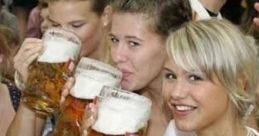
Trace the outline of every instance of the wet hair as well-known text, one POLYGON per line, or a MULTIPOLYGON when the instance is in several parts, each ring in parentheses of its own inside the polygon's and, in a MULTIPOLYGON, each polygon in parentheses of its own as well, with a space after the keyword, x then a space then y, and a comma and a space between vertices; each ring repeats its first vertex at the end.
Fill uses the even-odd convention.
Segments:
POLYGON ((111 0, 111 4, 113 11, 113 13, 131 13, 142 14, 148 18, 151 23, 151 28, 157 33, 162 36, 167 37, 169 33, 169 30, 173 30, 173 31, 177 29, 184 23, 191 20, 191 14, 192 14, 190 5, 188 1, 189 0, 111 0))
POLYGON ((256 68, 255 64, 256 62, 256 56, 257 52, 255 44, 255 40, 251 37, 245 36, 236 26, 232 25, 229 21, 223 20, 212 19, 210 20, 206 20, 194 22, 190 22, 175 32, 170 34, 167 41, 167 51, 172 61, 177 65, 188 71, 196 70, 203 73, 213 82, 212 78, 215 74, 220 82, 226 89, 230 100, 236 108, 239 116, 243 117, 251 104, 254 104, 254 92, 256 85, 256 81, 257 75, 255 74, 256 68), (240 83, 240 78, 244 78, 245 82, 245 86, 244 88, 241 82, 240 83))
POLYGON ((91 7, 93 12, 94 12, 98 15, 100 16, 100 14, 101 16, 105 8, 109 3, 109 0, 48 0, 48 2, 52 3, 50 2, 65 1, 76 1, 74 2, 79 1, 90 1, 91 3, 91 7))

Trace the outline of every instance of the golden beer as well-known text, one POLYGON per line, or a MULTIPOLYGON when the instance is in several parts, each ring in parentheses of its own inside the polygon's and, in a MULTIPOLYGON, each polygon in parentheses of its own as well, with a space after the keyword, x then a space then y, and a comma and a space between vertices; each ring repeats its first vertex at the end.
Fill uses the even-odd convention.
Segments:
POLYGON ((58 110, 59 108, 60 95, 63 87, 66 81, 67 75, 71 75, 71 71, 68 69, 69 65, 70 62, 64 63, 44 63, 35 61, 30 67, 30 73, 28 78, 28 82, 24 91, 23 90, 23 95, 22 99, 25 104, 39 112, 43 112, 51 113, 58 110))
MULTIPOLYGON (((117 87, 120 85, 121 77, 122 75, 120 71, 109 65, 95 60, 83 57, 80 60, 75 72, 75 83, 73 87, 70 92, 70 96, 66 99, 64 108, 61 113, 57 121, 54 131, 53 136, 81 136, 83 124, 88 122, 83 122, 85 118, 89 119, 92 115, 92 111, 86 107, 91 103, 92 103, 94 98, 99 95, 100 92, 104 85, 107 85, 117 87)), ((87 131, 91 131, 90 127, 87 131)))
POLYGON ((50 114, 54 112, 59 110, 59 103, 62 89, 67 79, 71 74, 73 72, 74 64, 78 57, 80 51, 81 43, 79 38, 73 33, 69 31, 59 28, 53 28, 46 31, 43 36, 43 53, 39 56, 37 60, 32 63, 29 67, 29 73, 27 82, 25 85, 25 89, 22 93, 22 101, 28 106, 39 113, 44 114, 50 114))
POLYGON ((56 124, 54 132, 52 136, 80 136, 81 131, 80 128, 82 125, 83 118, 85 114, 85 108, 88 104, 94 102, 91 100, 77 99, 72 96, 68 96, 68 97, 65 102, 65 106, 62 113, 60 115, 58 119, 57 126, 56 124))

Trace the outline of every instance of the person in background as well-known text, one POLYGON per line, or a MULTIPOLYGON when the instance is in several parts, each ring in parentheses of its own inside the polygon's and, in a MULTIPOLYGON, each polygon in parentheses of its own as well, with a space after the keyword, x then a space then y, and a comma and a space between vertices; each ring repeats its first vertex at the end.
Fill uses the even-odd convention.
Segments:
POLYGON ((42 34, 45 32, 48 27, 50 27, 50 24, 47 18, 48 14, 48 4, 47 0, 38 0, 38 5, 32 9, 32 11, 30 13, 27 26, 27 32, 26 37, 30 37, 41 38, 42 34))
POLYGON ((13 44, 17 44, 14 42, 18 40, 19 39, 15 39, 14 33, 9 28, 2 25, 0 25, 0 82, 0 116, 3 117, 0 121, 0 134, 1 136, 5 136, 8 128, 15 115, 19 105, 21 93, 15 85, 14 83, 14 79, 13 72, 14 74, 13 62, 13 58, 16 46, 17 45, 10 45, 13 44), (4 32, 6 33, 1 33, 4 32))
MULTIPOLYGON (((75 32, 82 42, 82 46, 80 54, 81 57, 87 57, 105 62, 109 62, 108 32, 110 25, 110 20, 111 8, 106 0, 48 0, 48 10, 49 14, 48 19, 52 25, 52 27, 59 27, 71 30, 75 32)), ((21 105, 18 110, 17 115, 8 130, 8 134, 6 135, 12 136, 22 135, 31 136, 36 136, 41 135, 43 126, 45 119, 45 117, 40 116, 28 108, 21 102, 21 105)), ((20 48, 14 59, 14 65, 17 72, 20 77, 25 84, 28 74, 28 67, 38 56, 43 47, 42 40, 35 38, 26 38, 20 48)))
POLYGON ((12 10, 11 10, 13 14, 17 17, 17 25, 19 32, 18 30, 18 34, 19 36, 21 41, 23 41, 26 36, 26 33, 27 23, 30 11, 37 5, 38 1, 36 0, 13 0, 11 7, 12 10))
MULTIPOLYGON (((195 132, 197 136, 259 136, 259 134, 255 129, 245 126, 243 123, 250 113, 255 102, 255 88, 257 83, 256 67, 256 57, 257 53, 254 38, 245 36, 236 26, 225 20, 210 19, 212 20, 206 20, 194 22, 190 22, 186 24, 180 29, 175 32, 171 33, 168 39, 166 48, 169 56, 166 61, 163 71, 163 91, 165 102, 169 107, 174 117, 174 122, 177 128, 183 131, 195 132)), ((167 136, 174 136, 178 134, 173 133, 167 136)))
POLYGON ((18 33, 19 33, 18 27, 17 26, 18 24, 16 16, 10 12, 6 9, 4 7, 4 1, 2 0, 0 0, 0 24, 4 25, 12 29, 13 33, 17 35, 17 37, 19 37, 20 38, 18 33))
POLYGON ((226 0, 189 0, 190 3, 193 11, 193 16, 194 14, 193 20, 199 20, 208 19, 212 17, 216 17, 217 18, 222 19, 222 14, 221 16, 220 11, 223 6, 226 2, 226 0))
POLYGON ((254 5, 255 10, 257 11, 257 15, 253 20, 253 21, 258 28, 259 26, 259 19, 258 15, 259 9, 259 2, 256 2, 254 5))
POLYGON ((237 25, 239 25, 241 17, 244 11, 244 8, 241 3, 242 3, 243 0, 227 0, 223 7, 222 7, 220 11, 222 15, 224 18, 229 20, 233 23, 237 25))

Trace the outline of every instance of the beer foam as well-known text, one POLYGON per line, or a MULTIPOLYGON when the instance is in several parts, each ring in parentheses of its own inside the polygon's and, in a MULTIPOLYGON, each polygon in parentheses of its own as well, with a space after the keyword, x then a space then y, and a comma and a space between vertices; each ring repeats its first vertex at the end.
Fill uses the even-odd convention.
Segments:
POLYGON ((76 35, 71 32, 63 30, 62 29, 52 28, 53 29, 49 29, 45 34, 44 32, 43 45, 44 46, 43 53, 38 57, 38 61, 41 62, 56 63, 65 62, 69 60, 69 59, 76 60, 79 54, 81 46, 81 43, 79 39, 76 35))
POLYGON ((115 87, 119 87, 121 80, 121 72, 115 68, 107 64, 100 62, 96 60, 86 58, 82 58, 79 63, 76 69, 75 76, 75 83, 73 87, 70 92, 71 95, 77 98, 86 99, 92 99, 99 94, 104 85, 115 87))
POLYGON ((148 122, 151 110, 151 101, 147 98, 143 96, 135 94, 131 92, 121 90, 113 92, 109 97, 109 95, 105 96, 101 96, 100 95, 101 99, 98 106, 98 118, 96 122, 93 126, 92 128, 97 131, 105 134, 114 135, 123 135, 127 132, 134 133, 138 132, 141 129, 147 126, 147 122, 148 122))

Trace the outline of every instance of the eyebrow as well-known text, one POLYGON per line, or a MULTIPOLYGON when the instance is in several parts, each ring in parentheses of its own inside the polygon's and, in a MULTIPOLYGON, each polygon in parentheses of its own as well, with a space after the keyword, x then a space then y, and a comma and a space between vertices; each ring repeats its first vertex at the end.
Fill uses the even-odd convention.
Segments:
POLYGON ((49 17, 51 16, 47 16, 47 19, 52 23, 58 23, 56 22, 49 17))
MULTIPOLYGON (((126 36, 126 39, 135 39, 141 42, 145 40, 143 40, 135 36, 126 36)), ((114 34, 110 33, 109 32, 109 36, 114 37, 116 37, 114 34)))
POLYGON ((162 69, 170 72, 172 72, 174 71, 166 67, 165 67, 162 69))
MULTIPOLYGON (((76 20, 74 21, 68 22, 69 24, 78 23, 84 23, 86 21, 82 20, 76 20)), ((53 23, 59 23, 55 21, 48 16, 47 15, 48 20, 53 23)))

